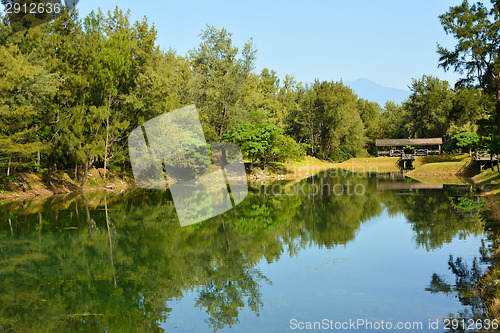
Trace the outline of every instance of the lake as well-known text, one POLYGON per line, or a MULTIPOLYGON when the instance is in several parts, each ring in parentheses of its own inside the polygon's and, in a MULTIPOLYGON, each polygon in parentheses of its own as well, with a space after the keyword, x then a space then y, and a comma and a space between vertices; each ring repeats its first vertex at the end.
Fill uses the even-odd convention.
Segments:
POLYGON ((469 185, 424 185, 395 177, 331 172, 327 171, 296 183, 283 182, 252 188, 247 198, 234 209, 207 221, 181 228, 169 192, 137 189, 121 193, 85 193, 19 202, 0 203, 0 332, 52 332, 65 331, 96 332, 147 331, 207 332, 220 331, 255 332, 330 331, 359 331, 444 332, 447 318, 481 316, 480 302, 471 292, 475 280, 487 267, 483 256, 489 243, 483 228, 488 217, 481 202, 469 185))

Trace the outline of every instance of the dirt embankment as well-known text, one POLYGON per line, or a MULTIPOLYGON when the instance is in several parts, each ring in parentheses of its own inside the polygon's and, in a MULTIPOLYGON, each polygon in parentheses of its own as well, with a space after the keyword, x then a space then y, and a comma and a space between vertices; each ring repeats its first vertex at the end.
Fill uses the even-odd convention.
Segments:
POLYGON ((92 168, 88 172, 87 178, 83 186, 80 186, 82 180, 81 175, 77 179, 70 177, 65 171, 59 171, 52 173, 50 186, 47 184, 45 175, 31 172, 24 172, 7 177, 3 177, 0 181, 0 200, 3 199, 7 200, 11 199, 26 198, 37 196, 46 197, 58 194, 82 191, 94 191, 98 190, 121 191, 134 186, 134 182, 129 175, 122 176, 112 171, 107 173, 107 181, 104 180, 104 170, 92 168))
MULTIPOLYGON (((108 171, 107 176, 107 181, 104 180, 104 170, 94 168, 89 170, 85 184, 80 186, 82 178, 81 174, 76 178, 68 173, 63 171, 59 171, 52 173, 50 186, 47 184, 45 175, 31 172, 25 172, 7 177, 0 178, 0 200, 8 200, 35 197, 33 196, 47 197, 56 194, 84 191, 122 191, 136 186, 133 177, 130 173, 122 175, 112 171, 108 171)), ((331 169, 335 164, 317 159, 312 157, 306 156, 302 161, 294 162, 269 164, 264 166, 257 164, 252 165, 247 164, 247 174, 249 182, 254 185, 283 179, 300 180, 311 176, 323 170, 331 169)))

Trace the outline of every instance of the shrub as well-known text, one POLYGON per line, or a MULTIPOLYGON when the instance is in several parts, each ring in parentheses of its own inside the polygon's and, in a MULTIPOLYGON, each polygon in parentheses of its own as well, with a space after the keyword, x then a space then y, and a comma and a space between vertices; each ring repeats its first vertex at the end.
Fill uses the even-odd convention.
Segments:
POLYGON ((281 162, 300 159, 305 154, 302 146, 298 144, 290 137, 283 134, 283 130, 269 124, 258 124, 245 123, 234 126, 225 136, 225 139, 240 146, 244 157, 251 159, 254 162, 258 160, 263 163, 274 162, 281 162))

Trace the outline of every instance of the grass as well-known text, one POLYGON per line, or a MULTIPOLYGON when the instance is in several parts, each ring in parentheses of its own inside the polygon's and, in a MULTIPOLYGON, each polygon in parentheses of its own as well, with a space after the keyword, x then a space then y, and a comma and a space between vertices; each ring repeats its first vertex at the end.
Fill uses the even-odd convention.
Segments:
MULTIPOLYGON (((418 156, 415 161, 415 169, 407 173, 407 176, 423 183, 458 184, 465 184, 464 180, 457 176, 462 174, 471 160, 468 154, 451 154, 449 155, 423 156, 418 156)), ((353 158, 345 162, 333 165, 353 172, 383 173, 397 172, 401 171, 399 164, 400 157, 371 157, 367 158, 353 158)))
POLYGON ((407 176, 414 178, 446 178, 450 179, 463 174, 467 166, 471 161, 469 154, 449 154, 451 155, 428 156, 420 156, 415 159, 415 169, 407 173, 407 176))
POLYGON ((333 165, 336 167, 346 169, 352 172, 360 172, 379 173, 400 172, 400 169, 398 165, 399 157, 370 157, 368 158, 353 158, 345 162, 333 165))
POLYGON ((466 180, 462 178, 455 176, 428 176, 410 175, 406 174, 406 176, 417 181, 421 183, 428 184, 437 184, 458 185, 466 185, 468 184, 466 180))
POLYGON ((495 166, 494 170, 486 169, 480 173, 472 177, 472 181, 483 189, 482 193, 485 197, 487 205, 493 221, 497 224, 497 228, 493 227, 494 239, 492 249, 492 262, 486 274, 481 278, 480 283, 483 299, 488 310, 488 316, 491 318, 500 318, 500 287, 492 288, 488 287, 500 280, 500 240, 498 237, 500 226, 500 174, 495 166))
MULTIPOLYGON (((480 173, 473 177, 472 180, 475 184, 480 185, 484 188, 487 184, 488 188, 486 195, 495 195, 500 196, 500 175, 495 166, 495 170, 488 169, 484 170, 480 173)), ((500 213, 499 216, 500 218, 500 213)))
POLYGON ((314 175, 323 170, 334 168, 336 164, 323 161, 314 157, 306 156, 303 160, 299 161, 280 163, 270 163, 266 165, 257 165, 250 168, 250 176, 256 179, 274 178, 293 179, 299 180, 314 175))
POLYGON ((463 163, 471 161, 470 160, 470 156, 467 154, 442 154, 444 155, 422 156, 417 156, 415 164, 416 168, 422 165, 430 163, 453 162, 459 162, 463 163))
POLYGON ((481 184, 500 183, 500 174, 496 169, 492 171, 489 167, 489 169, 483 170, 483 171, 472 178, 474 182, 481 184))

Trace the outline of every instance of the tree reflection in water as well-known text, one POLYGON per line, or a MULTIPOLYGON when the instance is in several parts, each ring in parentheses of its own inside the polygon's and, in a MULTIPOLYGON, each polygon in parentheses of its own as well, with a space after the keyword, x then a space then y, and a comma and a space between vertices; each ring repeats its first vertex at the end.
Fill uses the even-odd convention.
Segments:
MULTIPOLYGON (((417 244, 430 251, 458 236, 483 233, 483 219, 478 209, 463 210, 472 204, 458 198, 460 193, 451 189, 444 196, 443 190, 377 191, 375 178, 364 178, 350 173, 335 179, 324 173, 300 183, 281 188, 282 192, 267 194, 263 191, 250 193, 247 199, 234 209, 202 223, 180 228, 168 192, 135 190, 115 195, 102 193, 53 198, 44 201, 0 204, 0 327, 0 331, 127 331, 134 328, 141 329, 161 330, 161 324, 168 320, 174 300, 183 298, 189 292, 195 292, 195 306, 206 311, 208 327, 218 330, 238 324, 241 310, 247 306, 257 317, 264 306, 260 286, 273 283, 260 271, 258 264, 263 260, 271 263, 279 260, 284 253, 293 257, 308 246, 332 248, 340 244, 345 245, 354 239, 361 224, 379 215, 386 209, 390 215, 404 214, 415 232, 417 244), (313 195, 297 191, 297 186, 321 182, 331 184, 360 184, 366 189, 362 195, 320 193, 313 195)), ((461 261, 454 259, 449 262, 461 276, 456 284, 449 284, 438 276, 434 277, 428 291, 462 293, 476 277, 477 272, 469 273, 461 261)), ((473 297, 464 295, 464 299, 473 305, 473 297)))
MULTIPOLYGON (((453 296, 464 306, 465 309, 455 314, 449 314, 446 322, 450 331, 455 332, 468 332, 472 331, 485 332, 500 332, 498 318, 494 326, 491 317, 488 313, 488 307, 485 303, 485 297, 487 293, 493 291, 480 280, 484 277, 487 265, 491 264, 492 260, 490 254, 491 250, 486 244, 485 240, 482 238, 482 245, 479 251, 481 255, 480 258, 474 257, 471 264, 466 263, 462 257, 454 257, 450 254, 448 262, 448 267, 454 277, 454 282, 448 281, 446 277, 433 273, 429 287, 425 289, 432 293, 441 293, 453 296)), ((469 212, 476 211, 482 211, 484 204, 479 200, 468 197, 459 197, 452 205, 457 209, 469 212)), ((496 238, 493 234, 498 234, 490 232, 489 237, 496 238)))

